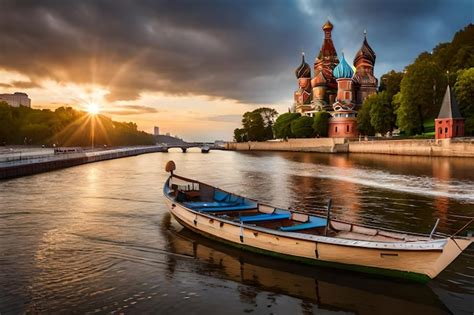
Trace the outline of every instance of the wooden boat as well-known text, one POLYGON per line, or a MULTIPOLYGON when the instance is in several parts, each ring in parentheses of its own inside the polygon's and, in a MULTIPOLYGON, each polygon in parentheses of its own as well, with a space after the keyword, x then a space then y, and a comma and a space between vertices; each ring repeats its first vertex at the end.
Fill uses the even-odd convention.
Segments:
POLYGON ((168 263, 173 264, 172 270, 186 270, 193 273, 202 273, 203 268, 209 274, 221 278, 246 285, 250 284, 264 291, 291 296, 305 301, 309 301, 307 313, 325 310, 333 312, 337 311, 352 314, 401 314, 409 310, 414 314, 446 315, 451 313, 429 286, 421 284, 366 277, 362 273, 345 272, 335 269, 306 265, 295 266, 279 259, 270 259, 266 256, 250 253, 225 244, 208 239, 172 222, 169 214, 162 218, 163 238, 167 240, 167 246, 172 253, 185 257, 194 258, 191 263, 189 259, 170 259, 168 263))
POLYGON ((180 224, 204 236, 241 248, 260 253, 312 264, 316 264, 424 282, 434 278, 450 264, 465 249, 471 244, 474 238, 456 236, 462 229, 452 236, 441 235, 435 232, 435 227, 430 235, 398 231, 362 225, 334 219, 330 217, 330 203, 326 216, 307 214, 292 210, 281 209, 264 204, 252 199, 237 195, 198 181, 174 174, 175 166, 171 160, 166 166, 166 170, 171 173, 163 188, 165 199, 172 215, 180 224))

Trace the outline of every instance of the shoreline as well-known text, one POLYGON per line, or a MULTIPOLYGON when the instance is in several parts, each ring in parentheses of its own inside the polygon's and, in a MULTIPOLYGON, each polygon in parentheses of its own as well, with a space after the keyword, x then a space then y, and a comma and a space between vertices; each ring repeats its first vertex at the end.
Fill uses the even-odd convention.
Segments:
POLYGON ((378 154, 391 155, 419 156, 434 157, 453 157, 474 158, 474 138, 450 139, 399 139, 350 141, 342 138, 309 138, 307 139, 292 139, 277 141, 253 142, 228 142, 225 146, 226 150, 235 151, 266 151, 299 152, 333 153, 335 154, 346 153, 378 154))
POLYGON ((84 164, 133 156, 149 153, 162 152, 166 152, 161 146, 140 146, 138 147, 129 147, 96 151, 83 152, 64 154, 45 154, 23 159, 15 159, 0 163, 0 180, 8 179, 36 174, 55 170, 84 164))

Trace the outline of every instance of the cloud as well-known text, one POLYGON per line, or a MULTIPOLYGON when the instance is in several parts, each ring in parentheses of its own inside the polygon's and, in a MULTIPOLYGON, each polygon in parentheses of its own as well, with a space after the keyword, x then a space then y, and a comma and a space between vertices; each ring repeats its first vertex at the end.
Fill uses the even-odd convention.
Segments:
POLYGON ((235 123, 240 123, 242 119, 242 115, 236 114, 228 114, 226 115, 222 115, 208 116, 203 118, 203 120, 218 122, 235 123))
POLYGON ((117 115, 137 115, 154 113, 158 113, 160 111, 154 107, 147 106, 141 105, 117 105, 108 110, 102 111, 104 114, 117 115))
POLYGON ((63 83, 96 84, 112 92, 106 97, 109 101, 138 99, 145 92, 161 92, 173 95, 206 95, 211 97, 233 99, 243 103, 274 103, 288 98, 296 87, 293 70, 299 63, 300 50, 305 49, 309 61, 317 55, 322 42, 321 26, 328 15, 335 22, 334 37, 336 48, 353 56, 361 44, 363 28, 369 31, 368 39, 377 54, 377 61, 382 67, 375 67, 378 74, 411 62, 420 51, 431 50, 438 42, 450 40, 456 31, 472 21, 472 0, 444 1, 405 0, 319 1, 302 0, 297 2, 268 0, 238 2, 232 0, 210 1, 154 1, 150 0, 130 1, 85 0, 81 1, 54 1, 2 0, 0 14, 0 68, 21 73, 37 83, 47 79, 63 83))
POLYGON ((41 87, 40 86, 40 85, 34 82, 28 81, 12 81, 14 82, 6 83, 0 83, 0 87, 9 88, 30 89, 31 88, 41 87))

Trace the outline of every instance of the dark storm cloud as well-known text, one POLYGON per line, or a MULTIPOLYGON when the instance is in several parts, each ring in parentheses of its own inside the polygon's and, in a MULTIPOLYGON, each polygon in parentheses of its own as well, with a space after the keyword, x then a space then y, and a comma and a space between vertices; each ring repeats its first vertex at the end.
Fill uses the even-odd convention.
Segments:
POLYGON ((0 4, 0 68, 19 72, 29 77, 33 83, 47 78, 62 82, 97 83, 110 89, 109 100, 130 100, 138 98, 142 91, 155 91, 179 95, 196 94, 235 99, 242 102, 272 102, 289 98, 296 85, 292 70, 299 62, 299 53, 304 47, 311 62, 319 50, 322 40, 320 27, 328 14, 335 24, 334 35, 337 49, 345 48, 348 55, 353 55, 360 45, 364 27, 369 31, 369 41, 376 52, 379 69, 388 70, 393 67, 400 70, 422 51, 432 49, 437 42, 450 40, 455 31, 472 21, 472 1, 288 1, 121 1, 42 1, 2 0, 0 4))

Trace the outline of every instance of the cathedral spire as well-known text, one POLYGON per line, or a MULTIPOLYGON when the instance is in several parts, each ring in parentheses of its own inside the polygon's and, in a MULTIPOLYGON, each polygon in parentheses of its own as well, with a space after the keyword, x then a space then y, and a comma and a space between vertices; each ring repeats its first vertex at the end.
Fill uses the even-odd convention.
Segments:
POLYGON ((373 66, 375 64, 376 56, 375 52, 373 50, 368 43, 367 38, 367 32, 368 31, 364 30, 364 39, 361 47, 357 53, 354 59, 354 66, 357 67, 360 63, 364 62, 368 62, 369 63, 373 66))

